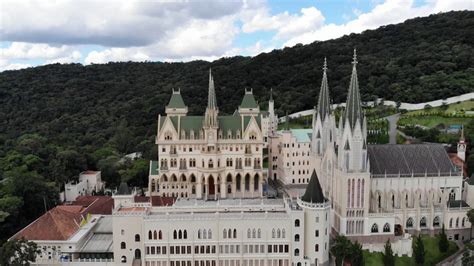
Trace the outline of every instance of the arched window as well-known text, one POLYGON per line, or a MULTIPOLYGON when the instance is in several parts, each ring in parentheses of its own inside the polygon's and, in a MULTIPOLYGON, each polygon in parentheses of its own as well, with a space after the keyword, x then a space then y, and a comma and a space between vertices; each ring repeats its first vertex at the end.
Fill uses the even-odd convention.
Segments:
POLYGON ((237 238, 237 233, 236 229, 234 229, 233 234, 233 238, 237 238))
POLYGON ((121 259, 121 260, 122 263, 126 263, 127 261, 127 260, 126 256, 122 256, 121 259))
POLYGON ((159 230, 159 238, 161 241, 162 237, 162 232, 163 231, 159 230))
POLYGON ((256 229, 253 229, 252 234, 252 238, 256 238, 256 229))
POLYGON ((141 253, 140 249, 135 249, 135 259, 141 259, 141 253))
POLYGON ((207 232, 205 228, 203 231, 203 239, 207 239, 207 232))
POLYGON ((315 252, 318 252, 319 250, 319 244, 316 244, 315 247, 315 252))
POLYGON ((150 230, 149 229, 148 238, 150 241, 153 237, 152 231, 150 230))
POLYGON ((390 227, 389 223, 386 223, 383 228, 383 232, 390 232, 390 227))
POLYGON ((183 238, 186 239, 187 239, 187 230, 184 230, 183 234, 183 238))
POLYGON ((201 231, 199 228, 198 233, 198 239, 201 239, 201 231))
POLYGON ((285 235, 285 229, 282 229, 282 238, 283 238, 287 237, 285 235))
POLYGON ((258 229, 258 238, 261 238, 261 229, 258 229))
POLYGON ((251 238, 251 231, 249 228, 247 231, 247 238, 251 238))
POLYGON ((226 239, 227 235, 227 230, 225 229, 223 229, 223 238, 226 239))
POLYGON ((456 218, 456 228, 459 227, 459 218, 460 217, 456 218))
POLYGON ((440 225, 440 220, 438 216, 436 216, 433 220, 433 226, 435 227, 439 227, 440 225))
POLYGON ((300 220, 298 219, 296 219, 294 223, 295 227, 300 227, 300 220))
POLYGON ((280 229, 277 229, 277 238, 281 238, 281 233, 280 229))
POLYGON ((272 232, 272 238, 275 238, 276 234, 275 233, 275 229, 273 229, 272 232))
POLYGON ((300 252, 299 253, 299 249, 295 249, 294 252, 294 256, 299 256, 300 252))
POLYGON ((295 242, 299 242, 300 240, 300 235, 299 234, 295 234, 294 239, 295 242))
POLYGON ((232 231, 230 228, 228 231, 228 237, 229 239, 232 238, 232 231))
POLYGON ((375 222, 372 226, 371 231, 373 233, 378 233, 378 226, 375 222))
POLYGON ((153 233, 153 238, 154 240, 158 239, 157 231, 155 229, 153 233))
POLYGON ((137 234, 135 236, 135 242, 140 242, 140 236, 141 235, 137 234))
POLYGON ((451 218, 449 222, 449 228, 452 228, 453 224, 453 218, 451 218))
POLYGON ((126 243, 125 242, 121 242, 121 249, 126 249, 126 243))
POLYGON ((212 232, 210 228, 208 231, 208 239, 212 239, 212 232))
POLYGON ((462 225, 460 226, 465 227, 465 220, 466 220, 465 216, 462 220, 462 225))
POLYGON ((426 227, 426 217, 422 217, 420 221, 420 227, 426 227))
POLYGON ((177 232, 175 229, 173 232, 173 239, 177 239, 178 238, 177 233, 177 232))
POLYGON ((236 177, 236 189, 237 191, 241 191, 241 177, 239 173, 236 177))
POLYGON ((410 219, 409 217, 406 223, 406 227, 409 228, 413 228, 413 224, 414 224, 413 218, 410 217, 410 219))

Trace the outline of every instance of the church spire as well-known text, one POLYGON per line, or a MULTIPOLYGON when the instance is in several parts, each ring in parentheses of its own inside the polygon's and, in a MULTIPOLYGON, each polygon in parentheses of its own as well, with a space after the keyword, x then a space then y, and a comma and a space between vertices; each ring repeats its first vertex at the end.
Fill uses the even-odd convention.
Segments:
POLYGON ((205 116, 204 126, 207 127, 217 127, 217 121, 218 107, 217 109, 215 90, 214 82, 212 74, 212 70, 210 68, 209 73, 209 78, 208 105, 206 109, 205 116))
POLYGON ((216 99, 214 82, 212 74, 212 69, 210 69, 209 72, 209 83, 208 100, 208 104, 207 108, 213 109, 217 109, 216 99))
POLYGON ((344 112, 344 125, 348 120, 351 127, 353 129, 358 119, 361 124, 362 122, 362 116, 363 116, 362 112, 360 95, 357 75, 357 71, 356 67, 358 62, 357 61, 356 49, 354 49, 353 63, 352 61, 353 66, 349 89, 348 94, 345 111, 344 112))
POLYGON ((319 95, 317 108, 317 112, 320 116, 322 121, 324 121, 325 117, 330 113, 330 105, 329 94, 327 76, 326 72, 327 70, 327 61, 325 57, 324 61, 323 72, 323 76, 319 95))
POLYGON ((269 101, 273 101, 273 90, 271 87, 270 93, 270 97, 269 101))

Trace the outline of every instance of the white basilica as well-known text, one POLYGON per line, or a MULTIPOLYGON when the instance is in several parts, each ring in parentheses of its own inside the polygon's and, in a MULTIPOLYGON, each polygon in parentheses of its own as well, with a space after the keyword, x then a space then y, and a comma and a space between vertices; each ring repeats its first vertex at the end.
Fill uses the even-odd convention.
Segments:
POLYGON ((330 235, 341 234, 363 243, 364 248, 373 250, 375 244, 391 240, 396 254, 411 253, 410 235, 419 233, 436 234, 444 224, 450 239, 464 239, 469 237, 470 224, 466 215, 469 205, 474 203, 473 186, 463 181, 462 173, 450 160, 444 148, 436 144, 398 145, 367 145, 367 121, 362 107, 357 76, 357 59, 354 51, 353 66, 346 107, 338 122, 331 108, 328 81, 325 62, 321 87, 311 129, 277 131, 277 118, 273 109, 273 98, 268 112, 261 112, 251 90, 246 90, 241 104, 233 115, 219 115, 213 78, 210 73, 208 102, 204 116, 190 116, 179 91, 174 90, 164 116, 159 116, 156 143, 158 147, 158 160, 150 163, 149 192, 150 200, 141 201, 125 187, 114 195, 115 205, 113 212, 113 251, 115 263, 119 265, 138 263, 149 266, 301 266, 329 265, 330 235), (268 147, 269 170, 263 168, 264 147, 268 147))

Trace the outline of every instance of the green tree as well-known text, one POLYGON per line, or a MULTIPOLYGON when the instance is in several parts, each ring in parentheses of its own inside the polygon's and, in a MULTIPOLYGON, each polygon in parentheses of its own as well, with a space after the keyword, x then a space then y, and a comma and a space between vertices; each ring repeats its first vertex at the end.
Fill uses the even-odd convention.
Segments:
POLYGON ((413 239, 413 250, 415 261, 418 265, 423 265, 423 264, 425 260, 425 255, 424 244, 422 239, 421 234, 419 235, 413 239))
POLYGON ((356 266, 360 266, 364 265, 363 255, 362 246, 359 242, 356 241, 355 243, 351 243, 350 248, 349 258, 350 258, 351 265, 356 266))
POLYGON ((439 239, 438 244, 438 245, 440 252, 444 253, 448 251, 449 246, 449 242, 447 236, 445 232, 445 227, 443 223, 442 230, 438 236, 439 239))
POLYGON ((383 262, 385 266, 394 266, 395 264, 395 259, 389 238, 384 246, 383 262))
POLYGON ((470 237, 472 240, 472 231, 474 223, 474 209, 470 209, 467 213, 468 218, 471 225, 471 232, 470 237))
POLYGON ((350 254, 351 248, 351 243, 349 239, 345 236, 343 235, 339 235, 334 239, 334 243, 330 250, 332 254, 335 258, 335 261, 336 265, 342 265, 343 261, 346 260, 347 256, 350 254))
POLYGON ((36 243, 23 239, 16 239, 5 242, 0 248, 0 265, 30 265, 30 262, 36 262, 36 257, 40 252, 38 248, 36 243))

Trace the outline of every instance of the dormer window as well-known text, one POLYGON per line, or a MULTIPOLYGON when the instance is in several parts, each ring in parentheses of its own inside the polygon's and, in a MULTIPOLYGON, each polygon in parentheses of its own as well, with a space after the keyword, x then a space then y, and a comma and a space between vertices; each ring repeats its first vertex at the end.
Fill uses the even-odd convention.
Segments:
POLYGON ((221 139, 222 139, 223 135, 222 137, 222 130, 219 130, 218 134, 218 138, 221 139))
POLYGON ((227 137, 228 139, 232 139, 232 131, 229 129, 227 133, 227 137))
POLYGON ((240 130, 237 130, 236 134, 236 138, 239 139, 240 139, 240 130))

